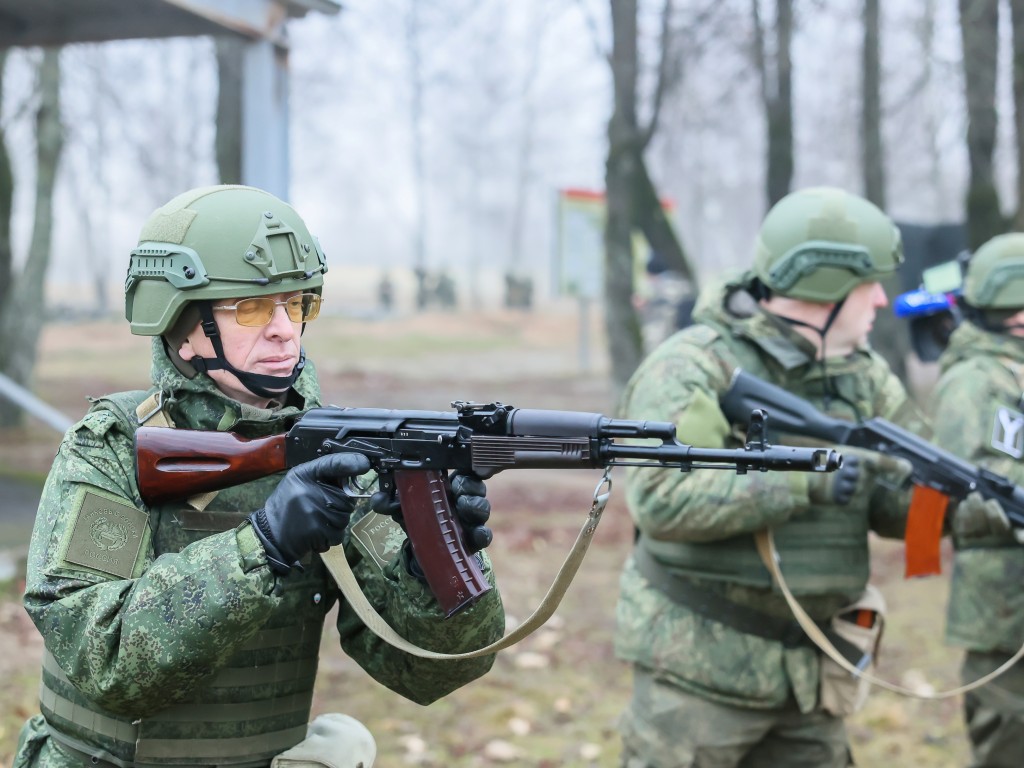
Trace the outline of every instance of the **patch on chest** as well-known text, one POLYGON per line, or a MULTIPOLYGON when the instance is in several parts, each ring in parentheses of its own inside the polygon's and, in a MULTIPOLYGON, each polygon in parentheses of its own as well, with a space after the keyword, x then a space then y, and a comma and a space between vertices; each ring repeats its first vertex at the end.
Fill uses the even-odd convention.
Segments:
POLYGON ((350 535, 359 543, 361 547, 382 571, 398 554, 405 539, 405 535, 400 526, 390 517, 370 512, 350 527, 350 535))
POLYGON ((1020 459, 1024 454, 1024 413, 1001 406, 997 411, 994 420, 991 447, 1016 459, 1020 459))
POLYGON ((133 571, 146 528, 148 515, 135 507, 117 499, 91 491, 87 491, 82 494, 76 513, 76 520, 65 557, 67 563, 82 566, 120 578, 129 578, 133 571))

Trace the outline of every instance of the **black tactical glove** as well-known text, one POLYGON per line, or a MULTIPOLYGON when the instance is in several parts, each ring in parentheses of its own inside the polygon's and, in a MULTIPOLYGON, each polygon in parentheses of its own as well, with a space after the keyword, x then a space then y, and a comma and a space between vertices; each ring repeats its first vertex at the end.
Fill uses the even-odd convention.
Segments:
POLYGON ((264 507, 248 516, 253 528, 264 547, 271 569, 284 576, 310 551, 323 552, 341 542, 355 503, 340 487, 346 479, 363 474, 371 468, 367 457, 354 453, 338 453, 321 457, 294 467, 285 476, 267 500, 264 507))
MULTIPOLYGON (((490 515, 490 504, 486 499, 486 488, 483 480, 472 474, 452 474, 449 479, 454 501, 453 510, 462 530, 463 543, 468 552, 473 553, 481 551, 491 543, 493 536, 491 529, 485 525, 490 515)), ((371 496, 370 503, 373 510, 379 514, 390 516, 406 531, 400 500, 395 496, 379 490, 371 496)), ((406 554, 409 572, 423 581, 423 573, 407 541, 406 554)))
POLYGON ((830 473, 821 473, 810 477, 809 495, 811 502, 819 504, 827 504, 848 505, 857 490, 862 473, 860 456, 843 451, 843 463, 840 468, 830 473))
POLYGON ((856 449, 846 446, 839 448, 843 458, 843 467, 831 473, 820 473, 810 476, 809 496, 812 503, 848 505, 856 495, 872 493, 876 486, 898 489, 904 486, 912 471, 911 465, 904 459, 864 449, 856 449))

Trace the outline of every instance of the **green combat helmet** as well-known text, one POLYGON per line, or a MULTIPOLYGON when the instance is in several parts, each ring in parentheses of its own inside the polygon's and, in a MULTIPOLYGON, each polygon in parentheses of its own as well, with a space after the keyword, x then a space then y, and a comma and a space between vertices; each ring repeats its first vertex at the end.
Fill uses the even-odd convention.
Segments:
POLYGON ((963 291, 963 298, 969 305, 980 309, 1015 310, 1024 307, 1024 233, 1012 233, 996 236, 980 246, 968 262, 963 291))
MULTIPOLYGON (((251 187, 226 185, 200 188, 183 193, 155 211, 144 224, 137 247, 131 253, 125 287, 125 314, 135 335, 164 336, 172 349, 200 320, 215 349, 216 358, 194 358, 187 364, 199 371, 225 369, 235 374, 253 393, 268 397, 295 382, 304 364, 304 357, 289 377, 264 376, 239 371, 226 361, 211 306, 217 301, 298 291, 321 295, 326 262, 321 247, 293 208, 268 192, 251 187)), ((169 348, 176 365, 182 365, 174 350, 169 348)))
POLYGON ((828 303, 841 301, 859 284, 878 280, 895 271, 904 260, 899 229, 889 217, 869 201, 836 188, 816 187, 791 193, 776 203, 766 215, 758 235, 753 273, 775 294, 813 302, 828 303))

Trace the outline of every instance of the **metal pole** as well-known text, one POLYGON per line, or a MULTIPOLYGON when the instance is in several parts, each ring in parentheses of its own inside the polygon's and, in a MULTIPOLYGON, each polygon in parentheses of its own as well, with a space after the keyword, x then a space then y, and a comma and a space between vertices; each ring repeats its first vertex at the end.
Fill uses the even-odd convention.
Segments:
POLYGON ((5 375, 0 374, 0 395, 13 402, 34 417, 62 434, 72 426, 74 422, 62 413, 39 399, 5 375))
POLYGON ((584 372, 590 372, 590 314, 589 310, 590 304, 590 297, 581 292, 579 295, 579 361, 580 369, 584 372))

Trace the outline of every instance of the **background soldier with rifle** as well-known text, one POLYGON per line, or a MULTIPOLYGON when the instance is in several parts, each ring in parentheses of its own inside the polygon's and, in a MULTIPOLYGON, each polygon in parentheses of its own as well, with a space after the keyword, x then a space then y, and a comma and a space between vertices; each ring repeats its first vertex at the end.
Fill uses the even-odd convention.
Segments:
MULTIPOLYGON (((980 247, 968 263, 960 306, 964 320, 954 332, 940 363, 943 372, 933 398, 936 442, 966 459, 999 474, 1018 484, 1024 483, 1024 291, 1024 234, 1015 233, 997 236, 980 247)), ((967 649, 961 676, 968 682, 996 670, 1024 644, 1024 552, 998 503, 988 504, 988 514, 974 516, 969 520, 954 519, 953 538, 956 549, 946 632, 947 642, 967 649)), ((964 696, 965 718, 972 749, 974 768, 1007 768, 1020 765, 1024 751, 1024 671, 1019 662, 996 680, 964 696)), ((1013 522, 1017 528, 1024 524, 1019 510, 1013 522)))
MULTIPOLYGON (((860 681, 828 666, 798 626, 755 549, 755 533, 771 528, 791 587, 811 617, 829 631, 859 622, 863 659, 871 658, 880 625, 879 605, 866 590, 869 572, 868 531, 895 538, 904 534, 909 496, 901 488, 910 468, 871 451, 844 451, 844 467, 832 475, 761 474, 744 483, 725 473, 697 477, 657 470, 629 475, 629 503, 640 535, 622 576, 615 650, 634 665, 634 695, 622 719, 623 765, 631 768, 697 766, 847 766, 850 758, 843 717, 863 702, 860 681), (847 614, 864 596, 863 611, 847 614)), ((719 404, 737 367, 778 384, 835 416, 855 420, 878 415, 918 430, 924 425, 900 383, 866 341, 876 313, 887 301, 879 280, 897 269, 903 258, 898 231, 889 217, 865 200, 834 188, 812 188, 786 196, 769 211, 760 229, 752 271, 702 297, 694 314, 695 324, 667 340, 643 363, 625 391, 624 414, 676 422, 680 440, 734 446, 745 423, 727 420, 719 404)))

